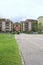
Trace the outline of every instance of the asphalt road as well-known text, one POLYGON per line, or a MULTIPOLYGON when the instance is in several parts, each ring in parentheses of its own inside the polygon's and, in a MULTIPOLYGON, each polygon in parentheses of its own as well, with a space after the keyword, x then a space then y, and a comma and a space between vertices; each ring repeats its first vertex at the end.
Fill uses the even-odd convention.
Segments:
POLYGON ((37 35, 33 35, 29 34, 31 35, 27 34, 18 34, 20 35, 15 35, 16 39, 17 39, 18 45, 20 49, 20 51, 22 52, 23 62, 24 60, 24 65, 43 65, 43 35, 39 35, 35 34, 37 35))

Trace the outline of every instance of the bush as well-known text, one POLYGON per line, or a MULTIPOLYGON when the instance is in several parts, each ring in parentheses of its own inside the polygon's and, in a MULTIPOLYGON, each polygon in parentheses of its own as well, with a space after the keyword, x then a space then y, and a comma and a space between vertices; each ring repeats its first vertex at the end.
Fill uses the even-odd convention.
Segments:
POLYGON ((43 34, 43 32, 38 32, 38 34, 43 34))
POLYGON ((23 31, 23 33, 26 33, 28 31, 23 31))
POLYGON ((32 34, 34 32, 32 31, 28 31, 27 34, 32 34))
POLYGON ((15 33, 20 34, 20 32, 18 31, 15 33))
POLYGON ((34 31, 23 31, 23 33, 30 34, 34 33, 32 32, 34 31))

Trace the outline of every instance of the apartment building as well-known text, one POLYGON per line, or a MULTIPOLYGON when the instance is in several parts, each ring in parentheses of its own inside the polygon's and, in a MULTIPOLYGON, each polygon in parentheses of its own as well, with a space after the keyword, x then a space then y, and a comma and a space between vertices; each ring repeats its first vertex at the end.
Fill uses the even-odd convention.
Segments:
POLYGON ((22 31, 32 31, 33 29, 33 23, 36 23, 37 21, 38 20, 28 19, 24 20, 26 21, 21 21, 21 27, 22 25, 21 30, 22 31))
POLYGON ((11 21, 8 19, 0 19, 0 32, 8 32, 13 31, 13 25, 12 21, 11 21))
POLYGON ((32 25, 37 22, 37 20, 29 19, 27 19, 24 21, 12 23, 12 21, 8 19, 0 19, 0 32, 6 32, 17 31, 21 31, 19 32, 27 31, 25 32, 30 31, 34 31, 33 26, 34 26, 36 25, 32 25))
POLYGON ((42 29, 43 31, 43 16, 39 16, 37 19, 39 24, 40 23, 41 23, 42 29))
POLYGON ((43 25, 43 16, 39 16, 37 19, 39 24, 40 21, 43 25))

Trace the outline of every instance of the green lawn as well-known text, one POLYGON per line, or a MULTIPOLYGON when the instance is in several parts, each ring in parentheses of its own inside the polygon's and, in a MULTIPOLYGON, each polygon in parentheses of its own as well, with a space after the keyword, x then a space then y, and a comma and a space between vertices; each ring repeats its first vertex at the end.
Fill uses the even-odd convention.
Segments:
POLYGON ((16 41, 14 37, 14 35, 10 34, 0 34, 0 65, 22 65, 21 60, 19 53, 18 48, 16 41))

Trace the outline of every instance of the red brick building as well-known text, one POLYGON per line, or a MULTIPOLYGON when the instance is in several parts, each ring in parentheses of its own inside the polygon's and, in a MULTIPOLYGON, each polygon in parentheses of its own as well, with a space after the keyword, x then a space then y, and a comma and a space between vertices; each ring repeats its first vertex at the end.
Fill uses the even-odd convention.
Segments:
POLYGON ((21 31, 21 24, 17 22, 13 24, 13 30, 16 31, 21 31))

